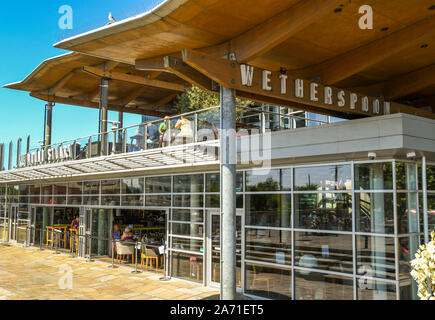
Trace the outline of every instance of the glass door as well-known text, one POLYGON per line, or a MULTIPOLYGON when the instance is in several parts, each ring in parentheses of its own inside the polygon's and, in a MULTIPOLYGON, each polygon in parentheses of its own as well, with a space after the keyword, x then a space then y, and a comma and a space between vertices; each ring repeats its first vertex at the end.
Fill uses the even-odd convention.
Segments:
POLYGON ((17 237, 18 230, 17 232, 18 222, 18 206, 16 205, 11 205, 10 209, 9 220, 9 241, 12 242, 16 243, 17 241, 18 235, 17 237))
POLYGON ((30 240, 30 245, 40 245, 41 239, 41 233, 42 235, 42 242, 46 233, 45 234, 43 227, 43 208, 41 207, 31 207, 30 226, 30 232, 29 236, 30 240), (42 228, 42 233, 41 231, 42 228))
MULTIPOLYGON (((208 283, 214 286, 220 286, 220 272, 221 266, 220 261, 221 255, 221 246, 220 237, 221 233, 220 224, 220 216, 219 212, 211 211, 208 216, 209 225, 208 232, 208 265, 210 266, 208 283)), ((236 220, 237 235, 236 242, 236 277, 237 287, 242 288, 242 244, 243 240, 242 227, 244 223, 243 218, 244 217, 242 213, 238 211, 237 213, 236 220)))
POLYGON ((9 225, 8 212, 7 208, 5 204, 1 204, 3 205, 0 205, 0 241, 8 241, 8 235, 9 225))
POLYGON ((10 231, 9 236, 10 241, 16 243, 28 243, 30 239, 28 237, 28 228, 30 220, 29 219, 29 213, 28 208, 25 207, 21 208, 17 205, 11 205, 10 214, 10 223, 9 227, 10 231))

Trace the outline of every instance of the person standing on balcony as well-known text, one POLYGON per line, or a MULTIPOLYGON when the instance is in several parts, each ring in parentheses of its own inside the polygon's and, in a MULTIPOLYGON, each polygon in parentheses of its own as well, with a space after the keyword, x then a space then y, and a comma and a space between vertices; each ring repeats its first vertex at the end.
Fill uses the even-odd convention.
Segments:
POLYGON ((179 120, 175 126, 175 129, 180 130, 180 132, 176 137, 177 144, 183 144, 192 143, 193 141, 193 130, 192 128, 191 121, 186 118, 182 115, 180 120, 179 120))
POLYGON ((170 119, 167 115, 164 119, 164 122, 160 125, 158 130, 160 134, 160 137, 159 148, 168 146, 171 138, 169 132, 168 133, 168 128, 170 124, 170 119))

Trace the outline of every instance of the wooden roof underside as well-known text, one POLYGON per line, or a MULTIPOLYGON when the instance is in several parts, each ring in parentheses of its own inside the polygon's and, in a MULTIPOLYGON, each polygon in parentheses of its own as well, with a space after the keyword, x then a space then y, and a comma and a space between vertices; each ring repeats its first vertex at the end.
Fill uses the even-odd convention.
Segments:
POLYGON ((49 59, 45 61, 23 81, 5 86, 7 88, 30 92, 31 96, 43 100, 72 105, 94 108, 99 108, 99 91, 101 75, 105 67, 111 72, 112 78, 109 82, 109 110, 148 115, 162 116, 176 112, 171 106, 171 102, 189 85, 174 75, 166 72, 153 71, 147 72, 137 70, 131 65, 113 62, 77 53, 71 53, 49 59), (143 85, 142 81, 150 81, 151 85, 143 85), (131 81, 130 77, 137 77, 131 81))
POLYGON ((419 107, 435 106, 435 19, 434 0, 351 0, 168 0, 152 11, 60 42, 56 47, 133 65, 140 69, 158 69, 158 59, 166 55, 179 55, 183 48, 195 49, 222 57, 230 52, 235 53, 237 61, 273 71, 286 68, 288 72, 306 79, 317 79, 325 85, 331 85, 419 107), (374 12, 374 30, 361 30, 357 24, 361 15, 357 12, 361 5, 371 5, 374 12))

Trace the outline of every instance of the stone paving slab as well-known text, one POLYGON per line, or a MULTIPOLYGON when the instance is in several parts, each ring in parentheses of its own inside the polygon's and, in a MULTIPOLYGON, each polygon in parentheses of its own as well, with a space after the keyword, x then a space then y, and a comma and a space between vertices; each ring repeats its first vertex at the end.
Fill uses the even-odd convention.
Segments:
POLYGON ((219 293, 216 289, 208 288, 181 280, 175 279, 165 282, 158 281, 161 276, 148 272, 144 272, 140 274, 132 274, 133 269, 125 266, 115 269, 108 268, 109 262, 96 261, 92 263, 86 263, 84 259, 72 258, 67 254, 61 254, 55 255, 49 250, 40 251, 36 248, 24 248, 20 245, 8 244, 0 247, 0 300, 199 300, 214 296, 219 293), (72 288, 69 288, 67 276, 70 271, 72 275, 72 288))

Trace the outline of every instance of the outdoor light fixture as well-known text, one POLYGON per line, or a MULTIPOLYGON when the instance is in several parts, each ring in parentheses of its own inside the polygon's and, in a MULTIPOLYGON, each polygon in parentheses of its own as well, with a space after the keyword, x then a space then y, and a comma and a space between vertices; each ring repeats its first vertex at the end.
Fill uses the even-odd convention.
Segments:
POLYGON ((377 156, 378 155, 374 152, 370 152, 369 151, 368 156, 371 160, 375 160, 377 156))
POLYGON ((408 152, 410 153, 406 153, 408 154, 406 155, 408 159, 414 160, 416 157, 416 153, 414 152, 408 152))

